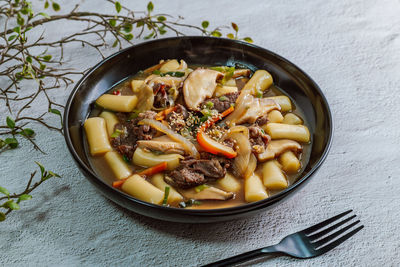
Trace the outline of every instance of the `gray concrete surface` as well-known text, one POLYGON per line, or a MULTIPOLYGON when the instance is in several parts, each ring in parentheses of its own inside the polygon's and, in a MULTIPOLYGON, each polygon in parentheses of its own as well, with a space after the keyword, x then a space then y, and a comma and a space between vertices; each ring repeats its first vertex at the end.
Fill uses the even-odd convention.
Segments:
MULTIPOLYGON (((330 104, 334 116, 335 134, 332 149, 326 161, 312 180, 302 191, 278 207, 248 219, 205 225, 168 223, 140 216, 117 206, 98 193, 76 168, 61 135, 51 134, 45 129, 35 125, 37 140, 48 154, 43 156, 25 142, 20 149, 0 154, 0 184, 15 192, 24 186, 31 170, 35 168, 34 160, 42 162, 49 169, 60 173, 64 178, 46 183, 33 194, 33 200, 22 204, 22 210, 14 213, 0 227, 0 266, 196 266, 242 252, 278 242, 281 237, 347 209, 354 209, 365 226, 364 230, 334 250, 320 257, 307 260, 299 260, 282 257, 252 262, 260 266, 398 266, 400 245, 399 222, 400 214, 399 145, 400 131, 399 110, 400 94, 400 2, 391 0, 379 1, 368 0, 348 1, 192 1, 154 1, 156 12, 181 14, 188 23, 200 24, 203 19, 208 19, 213 25, 228 24, 234 20, 239 26, 241 36, 251 36, 257 45, 267 48, 287 58, 305 70, 320 85, 330 104)), ((93 50, 76 45, 68 48, 68 66, 81 70, 93 65, 101 59, 93 50)), ((60 22, 46 28, 46 33, 55 34, 70 32, 78 26, 74 23, 64 24, 60 22)), ((111 7, 104 1, 85 0, 81 9, 104 11, 111 7)), ((124 1, 134 10, 145 10, 146 1, 124 1)), ((72 87, 52 95, 56 99, 64 103, 72 87)), ((5 106, 0 104, 0 120, 5 120, 5 106)), ((31 112, 39 113, 47 108, 38 105, 31 112)), ((64 11, 73 7, 75 2, 61 5, 64 11)), ((108 49, 104 52, 109 55, 116 50, 108 49)), ((44 4, 40 1, 33 1, 40 7, 44 4)), ((191 30, 185 30, 189 34, 198 34, 191 30)))

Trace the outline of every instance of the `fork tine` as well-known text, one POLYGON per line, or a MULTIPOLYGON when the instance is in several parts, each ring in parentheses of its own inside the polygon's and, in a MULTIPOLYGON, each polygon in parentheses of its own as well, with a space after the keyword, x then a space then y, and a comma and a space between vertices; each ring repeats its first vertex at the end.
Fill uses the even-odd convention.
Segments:
POLYGON ((362 225, 350 232, 340 238, 329 244, 317 250, 319 254, 323 254, 339 245, 354 235, 362 229, 364 228, 364 225, 362 225))
POLYGON ((328 236, 314 243, 311 244, 313 244, 315 248, 317 248, 327 243, 332 240, 336 237, 345 232, 352 227, 360 222, 360 220, 358 220, 343 228, 328 236))
POLYGON ((356 217, 356 215, 354 215, 350 217, 324 230, 311 235, 309 237, 310 240, 315 240, 322 237, 330 232, 335 229, 356 217))
POLYGON ((304 233, 307 235, 308 235, 331 223, 344 216, 352 212, 352 210, 348 210, 348 211, 342 213, 326 220, 308 228, 302 231, 304 233))

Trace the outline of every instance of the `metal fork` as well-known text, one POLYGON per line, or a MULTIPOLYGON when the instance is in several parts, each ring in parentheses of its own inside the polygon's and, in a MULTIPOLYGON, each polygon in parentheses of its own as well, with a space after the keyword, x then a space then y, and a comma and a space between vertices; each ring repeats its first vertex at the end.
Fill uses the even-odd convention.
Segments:
POLYGON ((348 222, 357 216, 353 215, 325 229, 322 229, 353 211, 349 210, 301 231, 289 235, 282 239, 279 244, 251 251, 202 266, 205 267, 214 267, 227 266, 265 255, 278 254, 282 254, 302 259, 315 257, 325 253, 339 245, 362 229, 364 226, 362 225, 335 240, 339 236, 359 223, 360 219, 332 233, 331 232, 348 222))

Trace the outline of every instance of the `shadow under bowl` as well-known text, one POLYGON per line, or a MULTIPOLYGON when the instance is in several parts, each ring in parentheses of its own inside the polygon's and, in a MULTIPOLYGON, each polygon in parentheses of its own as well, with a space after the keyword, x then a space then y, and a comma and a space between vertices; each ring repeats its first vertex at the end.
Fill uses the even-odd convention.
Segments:
POLYGON ((254 45, 234 40, 220 38, 198 37, 178 37, 155 40, 133 46, 118 52, 100 62, 95 66, 77 83, 70 96, 66 105, 64 117, 64 130, 66 143, 78 167, 88 180, 109 199, 126 208, 140 214, 162 220, 193 223, 222 221, 251 215, 273 207, 299 190, 313 175, 325 159, 331 144, 333 127, 331 114, 327 101, 317 84, 304 72, 297 66, 273 52, 254 45), (241 64, 253 70, 264 69, 272 74, 275 84, 286 92, 304 112, 313 139, 310 158, 308 163, 298 180, 285 190, 264 200, 230 208, 201 210, 195 210, 166 207, 152 204, 138 200, 114 188, 95 173, 90 164, 85 150, 83 130, 82 126, 91 111, 92 103, 101 95, 121 81, 152 65, 158 64, 159 59, 183 59, 189 64, 212 65, 224 65, 241 64))

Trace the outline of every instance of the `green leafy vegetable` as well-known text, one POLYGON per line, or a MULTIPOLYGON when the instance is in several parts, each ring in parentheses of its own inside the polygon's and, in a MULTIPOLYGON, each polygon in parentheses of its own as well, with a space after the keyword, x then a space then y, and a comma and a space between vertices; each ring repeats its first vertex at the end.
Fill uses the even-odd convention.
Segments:
POLYGON ((205 29, 208 28, 209 24, 209 21, 203 21, 201 25, 203 26, 201 27, 205 29))

